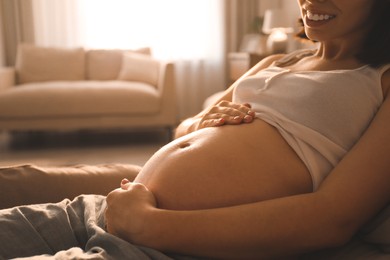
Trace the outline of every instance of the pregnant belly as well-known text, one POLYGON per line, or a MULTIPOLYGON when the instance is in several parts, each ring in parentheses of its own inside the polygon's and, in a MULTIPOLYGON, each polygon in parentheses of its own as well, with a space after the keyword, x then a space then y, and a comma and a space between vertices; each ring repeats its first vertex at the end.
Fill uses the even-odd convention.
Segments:
POLYGON ((253 202, 312 191, 312 184, 310 174, 303 163, 275 128, 260 120, 255 120, 252 124, 206 128, 182 137, 168 144, 155 153, 145 165, 135 180, 146 185, 154 193, 159 208, 174 209, 203 209, 230 206, 253 202))

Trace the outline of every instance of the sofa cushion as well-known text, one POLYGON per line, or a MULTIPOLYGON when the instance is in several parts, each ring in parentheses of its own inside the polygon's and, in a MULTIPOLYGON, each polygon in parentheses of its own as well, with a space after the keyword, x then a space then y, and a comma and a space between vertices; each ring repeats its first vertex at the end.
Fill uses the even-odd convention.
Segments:
POLYGON ((83 48, 62 48, 42 47, 29 44, 20 44, 18 50, 16 64, 17 79, 19 84, 34 82, 40 82, 56 80, 83 80, 85 77, 85 54, 83 48))
POLYGON ((151 57, 145 55, 134 53, 125 53, 123 56, 122 67, 118 77, 119 80, 134 81, 144 82, 152 85, 157 87, 158 82, 160 66, 160 62, 156 60, 151 57))
POLYGON ((138 82, 116 81, 62 81, 24 84, 10 91, 0 92, 0 118, 10 119, 67 117, 100 116, 133 115, 145 115, 159 113, 161 103, 159 93, 154 87, 144 83, 138 82))
POLYGON ((126 51, 117 49, 110 49, 112 50, 104 49, 100 49, 88 50, 86 53, 86 78, 89 80, 112 80, 117 79, 122 65, 122 59, 123 53, 130 52, 134 52, 147 55, 151 55, 150 48, 142 48, 135 50, 130 50, 126 51))

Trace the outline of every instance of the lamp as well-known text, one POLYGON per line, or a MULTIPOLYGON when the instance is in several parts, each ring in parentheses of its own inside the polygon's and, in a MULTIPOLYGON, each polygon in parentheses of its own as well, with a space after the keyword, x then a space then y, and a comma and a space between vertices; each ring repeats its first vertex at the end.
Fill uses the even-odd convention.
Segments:
POLYGON ((288 35, 286 34, 294 32, 292 27, 291 27, 287 18, 287 14, 281 9, 267 9, 264 15, 264 20, 262 29, 265 34, 270 34, 267 41, 267 48, 270 53, 283 53, 287 51, 288 35))

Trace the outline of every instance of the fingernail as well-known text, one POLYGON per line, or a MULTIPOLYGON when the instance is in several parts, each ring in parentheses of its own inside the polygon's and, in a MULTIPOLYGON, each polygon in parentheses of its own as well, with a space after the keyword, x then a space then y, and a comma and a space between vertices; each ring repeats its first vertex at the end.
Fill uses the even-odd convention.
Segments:
POLYGON ((216 120, 216 125, 223 125, 225 122, 226 121, 222 118, 216 120))
POLYGON ((247 115, 244 117, 244 121, 247 122, 251 122, 253 119, 253 117, 249 115, 247 115))
POLYGON ((126 184, 130 182, 127 178, 123 178, 125 179, 122 179, 121 184, 126 184))

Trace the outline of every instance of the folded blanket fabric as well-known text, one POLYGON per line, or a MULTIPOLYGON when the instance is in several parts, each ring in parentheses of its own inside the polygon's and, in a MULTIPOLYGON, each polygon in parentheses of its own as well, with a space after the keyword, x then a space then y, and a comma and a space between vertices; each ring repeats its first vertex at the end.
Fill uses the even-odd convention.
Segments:
POLYGON ((106 204, 104 196, 94 195, 82 195, 71 201, 67 199, 61 202, 54 204, 45 204, 15 207, 15 208, 0 210, 0 259, 21 258, 29 258, 34 256, 38 259, 151 259, 188 259, 195 259, 191 258, 178 256, 169 256, 150 248, 133 245, 119 238, 108 233, 104 229, 104 212, 106 204))
POLYGON ((93 194, 106 195, 111 191, 119 186, 122 179, 127 178, 133 180, 142 167, 128 164, 113 164, 95 165, 82 165, 50 167, 40 167, 33 165, 22 165, 6 167, 0 167, 0 209, 4 208, 8 208, 21 205, 54 202, 59 202, 66 198, 72 199, 81 194, 93 194))

